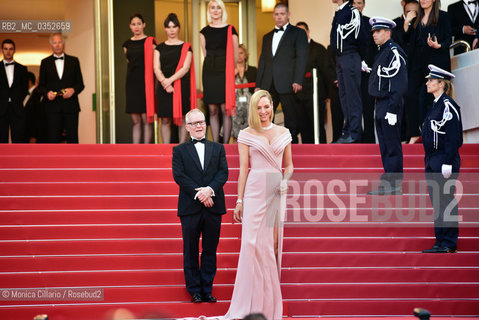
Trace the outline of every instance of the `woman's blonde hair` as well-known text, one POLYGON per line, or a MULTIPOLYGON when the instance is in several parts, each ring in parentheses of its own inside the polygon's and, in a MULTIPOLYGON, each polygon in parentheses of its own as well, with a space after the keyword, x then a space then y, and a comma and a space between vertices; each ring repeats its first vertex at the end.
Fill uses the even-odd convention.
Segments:
MULTIPOLYGON (((266 97, 267 97, 270 103, 272 108, 273 108, 273 103, 272 98, 269 92, 265 90, 259 90, 252 95, 250 101, 248 113, 248 122, 249 126, 257 131, 262 131, 261 121, 258 113, 257 108, 259 102, 261 98, 266 97)), ((273 109, 271 113, 270 120, 272 121, 274 116, 274 112, 273 109)))
POLYGON ((211 4, 215 2, 216 3, 221 7, 222 11, 222 23, 226 23, 227 21, 227 14, 224 2, 221 0, 210 0, 207 7, 207 19, 208 23, 211 23, 212 20, 209 11, 211 4))
POLYGON ((453 83, 452 84, 451 80, 447 80, 443 79, 445 80, 441 80, 439 81, 443 81, 445 85, 444 88, 444 92, 450 97, 454 99, 455 93, 455 89, 453 83))
POLYGON ((247 65, 248 60, 249 56, 249 52, 248 49, 247 49, 245 44, 240 44, 239 47, 239 49, 243 49, 245 53, 245 65, 247 65))

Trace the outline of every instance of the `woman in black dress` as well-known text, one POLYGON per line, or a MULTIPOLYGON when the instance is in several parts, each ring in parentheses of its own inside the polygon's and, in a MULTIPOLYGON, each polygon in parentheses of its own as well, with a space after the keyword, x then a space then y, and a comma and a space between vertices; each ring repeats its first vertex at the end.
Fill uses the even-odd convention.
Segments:
POLYGON ((160 84, 157 88, 157 97, 158 115, 161 119, 161 134, 163 143, 171 143, 171 124, 173 118, 178 126, 179 143, 185 142, 187 137, 187 132, 184 126, 184 115, 191 109, 190 96, 190 68, 192 61, 192 52, 191 47, 179 39, 180 24, 176 14, 170 13, 164 21, 164 26, 168 39, 164 42, 158 45, 154 53, 154 69, 156 77, 160 84), (181 94, 181 114, 174 115, 173 94, 181 94), (181 67, 179 65, 184 44, 189 46, 185 54, 184 61, 181 67), (174 92, 174 82, 180 79, 180 92, 174 92))
MULTIPOLYGON (((223 142, 228 143, 230 139, 232 126, 232 115, 235 111, 226 106, 227 99, 226 88, 227 54, 228 32, 231 32, 230 37, 233 48, 233 56, 229 58, 234 61, 228 61, 233 68, 227 72, 232 72, 231 76, 232 84, 231 92, 234 96, 234 67, 237 60, 238 52, 238 37, 237 32, 233 26, 230 31, 229 24, 226 24, 227 16, 224 4, 222 0, 211 0, 208 5, 207 16, 209 25, 204 28, 200 31, 200 41, 203 53, 205 57, 203 68, 203 82, 204 102, 208 107, 209 115, 209 119, 212 135, 215 142, 219 142, 220 121, 219 114, 222 113, 223 123, 223 142)), ((234 108, 235 102, 233 98, 232 107, 234 108)))
POLYGON ((146 25, 141 14, 134 14, 130 19, 130 29, 134 35, 131 38, 124 42, 122 46, 126 55, 128 67, 127 66, 126 93, 126 112, 131 114, 133 124, 132 129, 132 137, 133 143, 140 144, 142 132, 142 125, 144 129, 144 143, 150 143, 153 135, 153 130, 152 125, 148 123, 147 118, 145 74, 145 42, 148 38, 143 31, 146 25))
POLYGON ((414 10, 407 14, 404 24, 404 39, 408 44, 407 48, 408 60, 408 93, 406 102, 407 134, 410 138, 410 143, 416 142, 420 135, 419 128, 426 115, 428 109, 432 104, 433 96, 427 93, 425 83, 425 76, 429 73, 428 65, 433 64, 445 70, 450 71, 451 67, 449 48, 452 40, 452 32, 449 18, 447 12, 440 11, 441 4, 441 0, 421 0, 417 16, 414 10))

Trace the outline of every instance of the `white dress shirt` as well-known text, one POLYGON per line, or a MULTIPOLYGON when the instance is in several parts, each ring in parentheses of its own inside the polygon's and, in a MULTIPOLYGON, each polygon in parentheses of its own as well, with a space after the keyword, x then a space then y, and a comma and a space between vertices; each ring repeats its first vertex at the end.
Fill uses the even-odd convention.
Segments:
MULTIPOLYGON (((198 155, 201 165, 202 169, 204 169, 204 162, 205 148, 205 144, 203 143, 195 143, 194 145, 198 155)), ((198 140, 193 138, 192 138, 192 140, 198 140)))
POLYGON ((475 3, 469 3, 469 0, 463 0, 463 4, 467 13, 471 20, 472 21, 474 22, 479 12, 477 4, 477 2, 475 3))
MULTIPOLYGON (((194 144, 196 150, 201 164, 202 169, 204 170, 204 164, 205 148, 205 144, 203 143, 199 143, 199 142, 194 144)), ((216 196, 215 195, 214 190, 209 186, 205 186, 210 189, 212 193, 212 197, 216 196)), ((199 191, 195 194, 194 199, 196 200, 198 196, 199 192, 199 191)), ((199 139, 192 138, 192 140, 197 140, 199 139)), ((205 139, 205 137, 201 138, 204 139, 205 139)))
POLYGON ((342 10, 347 4, 348 6, 348 1, 344 2, 341 6, 338 7, 338 11, 342 10))
MULTIPOLYGON (((9 87, 11 87, 13 83, 14 77, 14 66, 13 64, 8 66, 6 66, 7 61, 6 60, 2 60, 4 61, 4 65, 7 77, 9 87)), ((15 61, 13 60, 7 63, 13 62, 15 61)))
POLYGON ((65 55, 63 54, 59 56, 53 54, 54 57, 59 57, 57 58, 63 57, 63 59, 56 59, 55 62, 56 67, 59 78, 60 79, 62 79, 64 69, 64 65, 65 55))
POLYGON ((33 91, 35 90, 36 86, 37 85, 35 85, 28 89, 28 93, 29 92, 26 96, 23 102, 23 106, 25 107, 31 96, 33 91))
MULTIPOLYGON (((284 32, 289 24, 290 23, 286 23, 282 28, 284 29, 281 31, 274 32, 272 42, 272 53, 274 57, 277 50, 277 48, 284 33, 284 32)), ((279 28, 275 26, 275 29, 279 29, 279 28)))

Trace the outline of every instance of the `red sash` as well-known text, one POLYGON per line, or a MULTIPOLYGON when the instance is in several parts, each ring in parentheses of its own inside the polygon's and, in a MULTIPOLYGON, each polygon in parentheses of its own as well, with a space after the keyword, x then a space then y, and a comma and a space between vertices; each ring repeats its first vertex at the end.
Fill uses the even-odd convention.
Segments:
POLYGON ((154 37, 147 37, 144 44, 144 49, 145 71, 145 85, 146 107, 147 119, 148 123, 154 123, 154 116, 156 112, 156 101, 154 89, 155 80, 153 68, 153 56, 154 58, 153 49, 153 42, 156 46, 156 42, 154 37))
POLYGON ((235 71, 234 73, 235 65, 234 55, 232 25, 229 25, 227 33, 226 57, 225 76, 225 107, 228 116, 234 115, 236 114, 235 81, 235 71))
MULTIPOLYGON (((174 82, 173 86, 174 90, 173 97, 173 119, 176 126, 182 126, 183 115, 182 112, 182 98, 181 83, 181 79, 179 79, 174 82)), ((197 107, 196 88, 196 84, 194 64, 193 55, 189 72, 190 74, 190 109, 194 109, 197 107)), ((187 54, 191 46, 189 42, 185 42, 182 47, 180 59, 176 69, 175 73, 179 71, 183 66, 185 62, 187 54)))

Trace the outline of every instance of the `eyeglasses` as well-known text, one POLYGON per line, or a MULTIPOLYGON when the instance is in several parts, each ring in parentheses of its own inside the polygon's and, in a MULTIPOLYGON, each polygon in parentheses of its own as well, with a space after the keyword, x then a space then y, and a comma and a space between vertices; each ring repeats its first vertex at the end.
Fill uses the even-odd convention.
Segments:
POLYGON ((206 124, 205 120, 203 120, 199 121, 191 122, 187 123, 187 124, 193 127, 202 126, 206 124))

